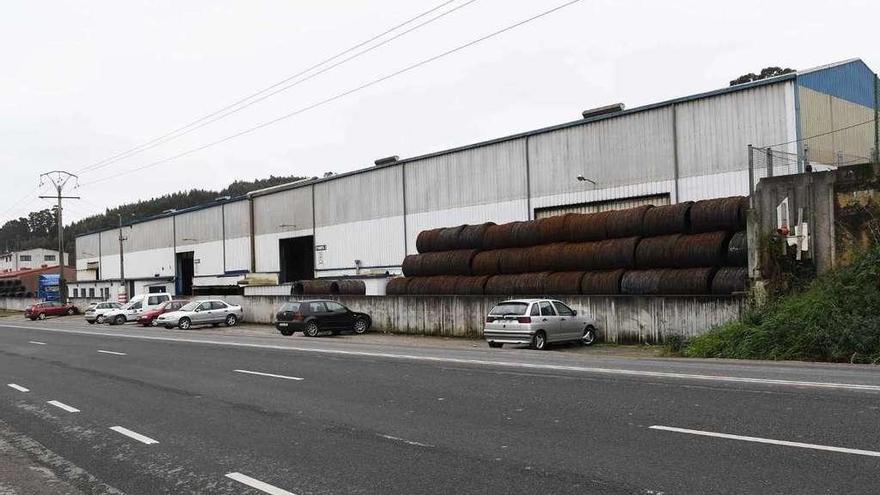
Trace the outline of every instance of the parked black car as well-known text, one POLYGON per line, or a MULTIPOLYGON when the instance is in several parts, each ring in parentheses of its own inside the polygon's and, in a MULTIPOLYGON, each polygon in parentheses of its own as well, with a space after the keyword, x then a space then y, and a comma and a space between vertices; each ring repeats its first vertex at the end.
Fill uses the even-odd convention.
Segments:
POLYGON ((368 314, 353 311, 336 301, 328 300, 305 300, 285 303, 276 314, 276 321, 275 325, 282 335, 289 336, 296 332, 301 331, 307 336, 314 337, 323 331, 329 331, 335 335, 345 331, 352 331, 357 334, 363 334, 370 328, 372 321, 368 314))

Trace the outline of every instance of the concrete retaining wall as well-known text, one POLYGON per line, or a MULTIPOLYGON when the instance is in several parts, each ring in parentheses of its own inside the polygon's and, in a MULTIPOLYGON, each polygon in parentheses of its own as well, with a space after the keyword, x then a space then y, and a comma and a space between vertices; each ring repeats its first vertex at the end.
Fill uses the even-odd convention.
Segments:
MULTIPOLYGON (((717 325, 740 318, 746 304, 744 296, 568 296, 561 299, 581 313, 594 315, 598 320, 601 335, 606 341, 624 343, 659 343, 672 335, 695 336, 717 325)), ((353 310, 371 314, 375 331, 390 333, 481 338, 484 316, 501 298, 478 296, 341 296, 335 298, 353 310)), ((243 305, 246 322, 271 323, 274 314, 282 303, 295 298, 280 296, 217 296, 229 303, 243 305)), ((0 298, 0 309, 22 309, 35 302, 30 299, 0 298)), ((84 308, 91 300, 77 299, 75 305, 84 308)))

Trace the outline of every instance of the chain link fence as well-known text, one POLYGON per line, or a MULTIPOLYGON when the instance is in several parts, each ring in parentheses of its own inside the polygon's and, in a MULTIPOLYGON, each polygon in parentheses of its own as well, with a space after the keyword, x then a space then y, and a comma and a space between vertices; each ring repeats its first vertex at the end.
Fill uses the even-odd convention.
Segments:
POLYGON ((771 147, 763 148, 748 146, 749 162, 750 193, 753 192, 759 181, 764 178, 769 177, 794 174, 811 171, 815 172, 831 170, 844 166, 872 163, 875 159, 869 156, 847 153, 842 151, 832 152, 816 149, 811 150, 808 146, 802 146, 801 153, 794 153, 775 149, 771 147), (823 161, 814 161, 810 156, 821 156, 823 161))

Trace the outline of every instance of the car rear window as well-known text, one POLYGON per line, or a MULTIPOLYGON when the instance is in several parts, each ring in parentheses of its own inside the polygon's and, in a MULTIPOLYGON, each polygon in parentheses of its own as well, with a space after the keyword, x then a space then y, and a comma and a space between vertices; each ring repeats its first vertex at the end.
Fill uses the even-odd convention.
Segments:
POLYGON ((529 304, 524 302, 507 302, 496 305, 489 314, 494 316, 511 315, 525 315, 529 304))
POLYGON ((286 303, 282 306, 281 311, 288 312, 298 312, 300 309, 300 303, 298 302, 289 302, 287 303, 286 303))

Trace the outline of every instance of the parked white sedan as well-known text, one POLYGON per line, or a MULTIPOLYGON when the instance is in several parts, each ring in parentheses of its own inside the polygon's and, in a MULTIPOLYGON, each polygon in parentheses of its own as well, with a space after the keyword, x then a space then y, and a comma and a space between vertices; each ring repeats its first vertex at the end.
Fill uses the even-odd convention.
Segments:
POLYGON ((228 304, 220 300, 202 300, 191 302, 178 310, 160 315, 155 319, 156 325, 169 329, 177 327, 186 330, 193 326, 206 325, 218 326, 224 324, 229 327, 234 326, 243 319, 243 311, 241 306, 228 304))
POLYGON ((589 316, 581 315, 560 301, 543 299, 520 299, 504 301, 498 304, 487 315, 484 328, 484 336, 490 347, 499 348, 506 344, 527 344, 538 350, 545 350, 548 343, 576 341, 584 345, 591 345, 597 340, 597 327, 596 320, 589 316))

